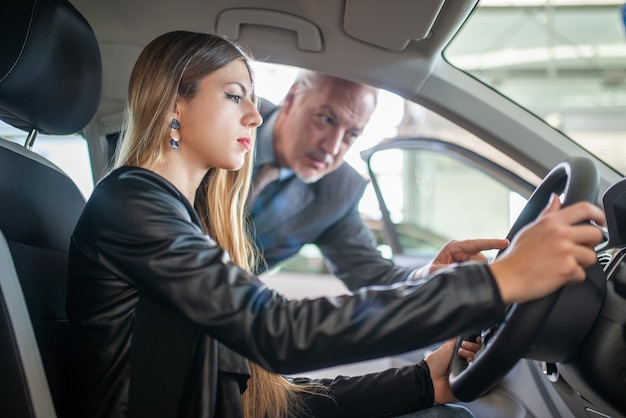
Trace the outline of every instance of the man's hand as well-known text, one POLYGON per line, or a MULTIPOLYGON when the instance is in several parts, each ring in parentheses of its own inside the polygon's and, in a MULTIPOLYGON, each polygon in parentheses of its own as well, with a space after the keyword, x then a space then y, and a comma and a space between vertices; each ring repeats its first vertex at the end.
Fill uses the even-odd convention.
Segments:
POLYGON ((509 241, 505 239, 473 239, 469 240, 458 241, 452 240, 444 245, 434 259, 429 263, 416 271, 414 275, 414 279, 419 279, 427 276, 453 263, 468 261, 486 262, 487 260, 482 251, 495 249, 500 250, 505 248, 509 245, 509 241))

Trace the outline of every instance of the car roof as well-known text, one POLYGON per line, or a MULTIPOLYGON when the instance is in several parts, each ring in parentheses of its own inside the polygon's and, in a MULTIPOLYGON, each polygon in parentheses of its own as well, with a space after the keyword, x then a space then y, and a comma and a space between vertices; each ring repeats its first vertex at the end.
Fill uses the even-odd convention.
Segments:
POLYGON ((442 50, 475 5, 475 0, 459 0, 452 2, 437 0, 406 1, 350 0, 339 2, 335 0, 265 0, 261 3, 253 0, 190 0, 173 3, 165 0, 71 0, 72 4, 84 15, 93 28, 101 48, 104 69, 103 92, 103 108, 119 111, 125 98, 130 71, 141 49, 156 36, 172 30, 184 30, 219 33, 237 41, 252 50, 256 60, 304 67, 384 88, 406 97, 414 95, 428 76, 434 60, 439 58, 442 50))

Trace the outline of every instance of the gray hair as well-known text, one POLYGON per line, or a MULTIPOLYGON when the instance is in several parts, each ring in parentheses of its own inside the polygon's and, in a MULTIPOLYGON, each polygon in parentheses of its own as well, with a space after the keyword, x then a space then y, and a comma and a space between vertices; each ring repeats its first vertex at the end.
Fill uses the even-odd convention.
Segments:
POLYGON ((340 81, 350 83, 357 85, 363 86, 369 89, 373 92, 376 106, 378 101, 379 89, 368 85, 337 77, 307 69, 303 69, 298 72, 294 81, 294 85, 298 84, 298 92, 304 92, 312 90, 316 87, 320 86, 329 81, 340 81))

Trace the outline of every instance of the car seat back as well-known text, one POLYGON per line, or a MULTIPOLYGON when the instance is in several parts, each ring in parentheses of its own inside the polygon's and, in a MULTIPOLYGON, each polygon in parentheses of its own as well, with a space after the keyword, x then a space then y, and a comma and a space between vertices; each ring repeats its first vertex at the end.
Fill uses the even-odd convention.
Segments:
MULTIPOLYGON (((53 398, 57 404, 62 367, 63 344, 68 327, 65 305, 67 274, 67 259, 71 235, 84 206, 85 199, 73 181, 57 166, 24 146, 0 138, 0 231, 6 239, 7 248, 0 248, 0 261, 3 273, 9 268, 7 259, 13 263, 26 304, 37 344, 17 358, 24 364, 15 366, 26 370, 38 347, 53 398)), ((6 0, 3 5, 4 22, 0 27, 0 120, 27 132, 29 147, 38 133, 65 135, 78 132, 85 127, 94 115, 99 103, 102 80, 101 58, 96 38, 88 23, 67 0, 6 0)), ((25 381, 2 373, 0 377, 0 387, 23 387, 24 402, 32 402, 33 395, 25 381)), ((19 352, 27 346, 16 342, 10 331, 1 335, 0 346, 13 344, 19 352)), ((8 314, 3 310, 0 315, 8 314)))

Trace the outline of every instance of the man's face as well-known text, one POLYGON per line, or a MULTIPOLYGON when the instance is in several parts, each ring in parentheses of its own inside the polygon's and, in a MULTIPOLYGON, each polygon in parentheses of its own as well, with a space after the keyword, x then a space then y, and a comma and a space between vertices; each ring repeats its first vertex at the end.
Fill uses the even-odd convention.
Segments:
POLYGON ((274 136, 274 150, 279 165, 291 168, 302 181, 309 183, 315 182, 341 165, 346 152, 361 133, 373 113, 376 102, 376 93, 372 88, 338 79, 329 79, 322 85, 303 91, 301 86, 292 87, 285 101, 275 127, 274 136))

